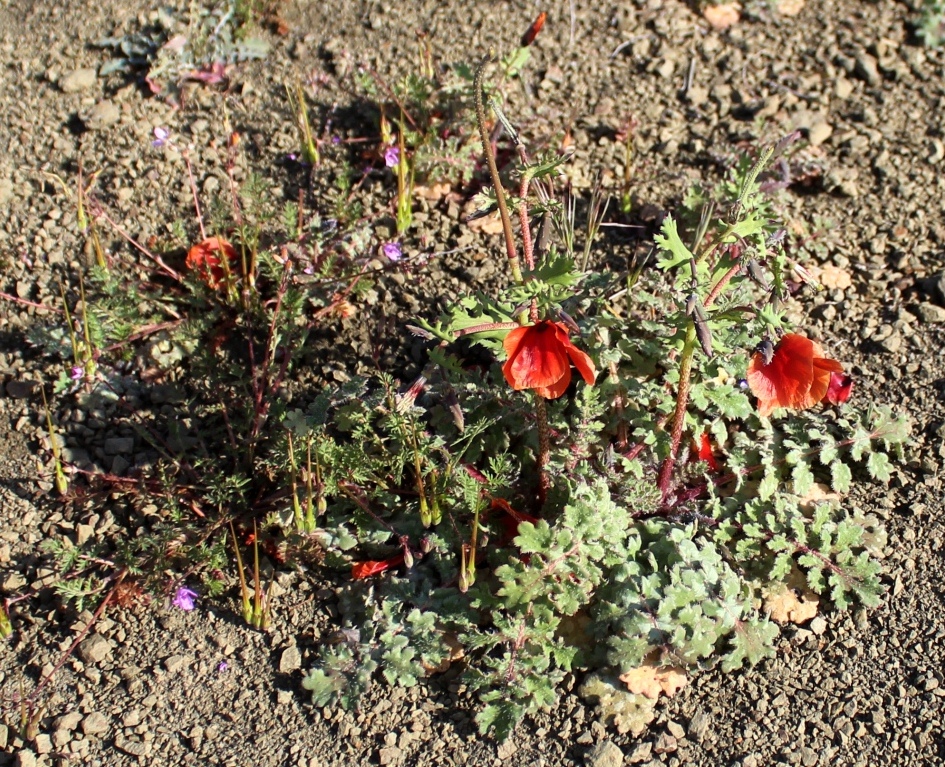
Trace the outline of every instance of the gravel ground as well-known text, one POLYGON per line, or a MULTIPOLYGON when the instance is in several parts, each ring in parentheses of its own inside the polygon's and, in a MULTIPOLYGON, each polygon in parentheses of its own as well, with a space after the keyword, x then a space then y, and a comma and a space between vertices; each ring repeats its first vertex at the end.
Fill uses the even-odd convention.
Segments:
MULTIPOLYGON (((892 403, 914 419, 916 442, 888 488, 861 485, 851 501, 886 521, 886 597, 877 610, 830 615, 784 630, 778 657, 738 674, 703 673, 672 701, 660 703, 656 721, 641 735, 620 734, 576 695, 577 678, 554 710, 522 725, 504 745, 479 737, 472 721, 476 708, 454 670, 410 691, 377 688, 359 711, 313 710, 299 682, 321 640, 331 629, 338 585, 328 577, 288 573, 279 576, 274 632, 254 633, 239 618, 234 599, 202 604, 189 614, 156 603, 105 614, 54 678, 33 742, 20 741, 14 696, 50 670, 92 616, 66 611, 48 590, 14 608, 14 637, 0 646, 0 765, 291 765, 323 767, 366 765, 741 765, 945 765, 945 630, 942 463, 945 453, 945 227, 945 131, 945 53, 919 47, 910 28, 914 1, 807 0, 796 16, 784 16, 774 3, 752 3, 739 25, 716 33, 685 3, 663 0, 605 3, 570 3, 423 1, 407 4, 298 0, 282 10, 288 34, 273 37, 270 58, 235 69, 226 103, 247 145, 248 161, 277 199, 294 199, 294 181, 281 159, 297 145, 284 101, 284 84, 318 71, 336 75, 361 62, 389 79, 415 60, 415 30, 425 29, 443 62, 476 60, 489 46, 508 51, 539 9, 550 14, 520 88, 509 101, 526 134, 556 143, 567 133, 574 148, 573 182, 585 188, 599 167, 620 175, 624 149, 613 137, 630 114, 636 121, 635 192, 640 230, 608 230, 601 261, 617 269, 649 236, 654 212, 672 208, 693 179, 717 180, 743 147, 801 129, 806 141, 785 206, 801 260, 828 273, 831 286, 797 311, 808 331, 853 365, 859 398, 892 403)), ((0 590, 5 596, 48 583, 52 574, 37 547, 44 538, 120 535, 114 510, 91 502, 62 506, 35 477, 44 431, 35 380, 50 364, 23 337, 48 315, 33 304, 56 304, 60 280, 72 281, 84 256, 70 203, 40 170, 73 178, 80 157, 87 171, 100 170, 99 196, 122 229, 144 242, 178 218, 190 222, 190 196, 180 158, 151 148, 152 129, 163 125, 195 148, 199 189, 210 195, 222 183, 220 93, 191 87, 181 109, 97 72, 106 56, 90 42, 142 28, 155 7, 137 0, 103 4, 8 0, 0 5, 0 254, 4 300, 0 304, 0 590)), ((472 279, 489 280, 495 240, 464 227, 454 206, 442 204, 423 210, 407 253, 474 249, 432 260, 413 274, 385 274, 356 319, 341 321, 315 343, 313 380, 332 380, 343 369, 366 369, 378 347, 387 365, 410 371, 418 359, 401 320, 434 309, 472 279)), ((141 447, 132 437, 64 402, 56 410, 74 457, 113 471, 132 466, 141 447)), ((355 134, 364 106, 328 81, 316 99, 355 134)))

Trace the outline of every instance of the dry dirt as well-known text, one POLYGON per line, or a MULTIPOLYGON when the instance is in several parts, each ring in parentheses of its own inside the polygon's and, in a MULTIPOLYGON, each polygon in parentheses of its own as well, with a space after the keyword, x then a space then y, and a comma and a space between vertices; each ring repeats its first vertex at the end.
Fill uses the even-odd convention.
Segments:
MULTIPOLYGON (((712 31, 691 5, 676 0, 444 2, 393 3, 295 0, 282 9, 288 34, 274 37, 269 59, 234 69, 227 105, 273 195, 293 195, 283 157, 297 148, 284 99, 284 83, 361 64, 389 79, 405 73, 416 59, 416 30, 427 31, 438 61, 474 63, 487 49, 510 50, 539 9, 549 15, 510 107, 528 136, 555 145, 567 134, 576 152, 570 175, 584 189, 599 167, 618 173, 624 150, 614 136, 628 117, 635 119, 634 191, 639 229, 608 229, 600 262, 616 268, 651 235, 654 212, 673 208, 692 180, 717 181, 742 150, 801 129, 806 143, 782 206, 796 235, 794 256, 832 271, 839 281, 804 307, 803 325, 854 367, 858 397, 891 403, 914 420, 916 441, 889 488, 862 486, 852 501, 885 519, 889 533, 883 606, 873 611, 827 616, 826 624, 785 630, 778 657, 740 674, 705 673, 660 710, 659 719, 640 738, 620 734, 599 722, 595 709, 567 690, 554 710, 522 725, 505 745, 477 735, 474 703, 454 674, 407 691, 378 687, 358 712, 313 710, 299 682, 332 618, 335 583, 291 578, 277 600, 274 632, 254 633, 239 619, 232 593, 186 614, 160 604, 107 614, 51 684, 35 741, 21 741, 15 697, 49 671, 76 635, 80 620, 46 590, 13 608, 14 635, 0 646, 0 765, 282 765, 324 767, 367 765, 741 765, 945 765, 945 631, 942 470, 945 447, 945 223, 942 202, 945 197, 945 52, 921 48, 912 31, 913 4, 888 0, 806 0, 795 17, 782 15, 774 2, 749 2, 742 20, 725 32, 712 31)), ((181 168, 150 147, 152 129, 160 124, 194 145, 201 190, 219 170, 215 147, 223 140, 219 92, 200 88, 178 109, 117 78, 92 77, 75 91, 64 84, 75 70, 100 67, 106 57, 92 41, 140 29, 154 8, 146 2, 60 4, 51 0, 0 0, 0 254, 3 292, 19 300, 0 301, 0 588, 4 596, 22 592, 49 572, 37 546, 46 537, 79 535, 79 524, 107 533, 108 512, 69 517, 36 482, 42 426, 37 390, 26 384, 48 365, 24 340, 25 329, 47 317, 29 302, 53 304, 60 279, 74 276, 82 250, 68 201, 38 170, 74 177, 78 161, 101 170, 100 196, 123 228, 143 242, 177 218, 188 219, 190 198, 181 168)), ((389 364, 411 367, 416 352, 399 322, 462 288, 473 268, 462 253, 430 261, 412 280, 381 279, 379 304, 332 330, 334 355, 316 360, 315 377, 324 380, 345 365, 365 367, 378 345, 389 364)), ((450 212, 433 206, 421 220, 408 252, 440 252, 472 244, 486 253, 499 242, 469 233, 450 212)), ((327 82, 314 97, 326 112, 333 103, 354 135, 365 110, 348 94, 327 82)), ((103 458, 104 431, 91 428, 69 446, 103 458)))

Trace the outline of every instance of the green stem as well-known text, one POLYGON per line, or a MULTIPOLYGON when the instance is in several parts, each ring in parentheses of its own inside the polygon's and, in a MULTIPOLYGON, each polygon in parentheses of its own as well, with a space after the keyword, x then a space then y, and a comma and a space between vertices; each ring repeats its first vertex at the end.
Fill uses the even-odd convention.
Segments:
POLYGON ((521 285, 524 281, 515 245, 511 221, 491 142, 486 125, 486 116, 483 95, 483 80, 485 68, 492 56, 483 59, 476 71, 474 82, 476 116, 481 141, 495 191, 497 203, 503 227, 506 249, 510 267, 514 280, 521 285))

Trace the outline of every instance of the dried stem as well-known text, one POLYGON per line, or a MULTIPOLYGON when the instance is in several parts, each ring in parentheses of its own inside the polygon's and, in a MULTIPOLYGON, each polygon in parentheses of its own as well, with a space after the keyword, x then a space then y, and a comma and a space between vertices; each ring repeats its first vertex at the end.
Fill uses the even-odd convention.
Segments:
POLYGON ((507 203, 495 159, 495 155, 486 125, 486 115, 483 97, 483 80, 485 68, 492 56, 483 59, 476 71, 474 83, 477 122, 484 154, 486 158, 495 192, 498 207, 503 226, 507 254, 513 278, 518 283, 523 283, 523 278, 518 255, 516 249, 507 203))

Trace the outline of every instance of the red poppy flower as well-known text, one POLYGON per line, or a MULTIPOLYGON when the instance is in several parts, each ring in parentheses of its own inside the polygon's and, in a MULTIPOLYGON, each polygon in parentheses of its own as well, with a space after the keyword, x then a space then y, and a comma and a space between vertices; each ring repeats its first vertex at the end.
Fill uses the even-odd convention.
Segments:
POLYGON ((806 409, 822 401, 827 396, 832 374, 841 373, 843 369, 839 362, 825 357, 822 349, 819 345, 803 336, 795 334, 785 334, 775 347, 769 364, 765 364, 765 357, 760 351, 754 354, 748 366, 747 378, 750 389, 758 399, 758 413, 767 417, 775 408, 784 407, 799 409, 806 409))
POLYGON ((373 560, 353 563, 351 572, 352 578, 358 580, 367 578, 385 571, 390 568, 403 564, 406 556, 402 553, 387 559, 378 561, 373 560))
POLYGON ((838 406, 848 401, 851 395, 854 382, 851 376, 837 372, 831 373, 831 375, 827 391, 824 397, 824 401, 834 405, 838 406))
POLYGON ((236 260, 237 254, 233 245, 226 241, 216 237, 211 237, 191 247, 186 258, 186 266, 191 270, 197 273, 201 280, 212 289, 217 289, 226 281, 226 269, 221 258, 221 253, 226 257, 227 266, 231 272, 236 260))
POLYGON ((544 320, 533 325, 516 328, 509 332, 504 341, 504 346, 508 358, 502 369, 506 379, 514 390, 533 389, 539 396, 551 399, 560 397, 566 390, 571 380, 571 364, 572 362, 587 384, 593 384, 596 377, 596 370, 590 357, 571 343, 567 328, 561 323, 544 320))

